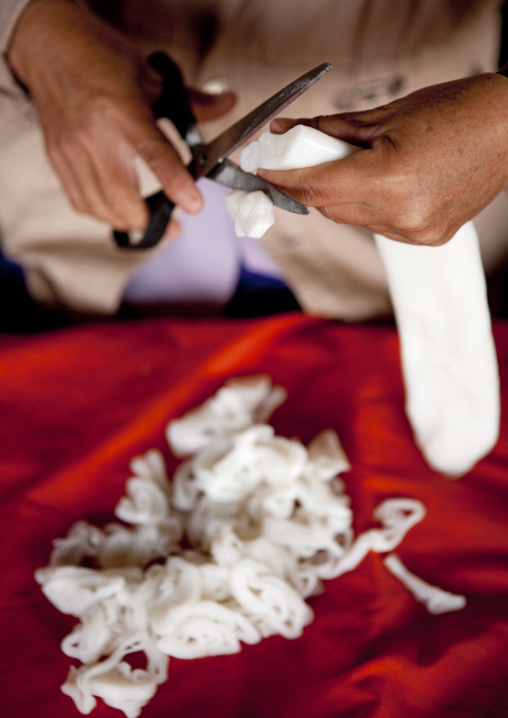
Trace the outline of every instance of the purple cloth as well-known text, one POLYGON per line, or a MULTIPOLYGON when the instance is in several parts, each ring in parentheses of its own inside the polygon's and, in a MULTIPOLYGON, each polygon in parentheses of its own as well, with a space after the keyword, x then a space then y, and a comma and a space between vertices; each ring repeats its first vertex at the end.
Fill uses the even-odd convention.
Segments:
POLYGON ((177 240, 169 241, 135 273, 127 285, 123 299, 131 304, 172 303, 183 304, 190 303, 208 304, 224 307, 231 298, 237 286, 242 265, 258 273, 278 277, 277 267, 258 242, 249 238, 236 238, 233 223, 226 210, 224 198, 231 190, 205 178, 199 181, 198 185, 204 197, 204 208, 198 215, 182 214, 179 218, 183 232, 177 240))

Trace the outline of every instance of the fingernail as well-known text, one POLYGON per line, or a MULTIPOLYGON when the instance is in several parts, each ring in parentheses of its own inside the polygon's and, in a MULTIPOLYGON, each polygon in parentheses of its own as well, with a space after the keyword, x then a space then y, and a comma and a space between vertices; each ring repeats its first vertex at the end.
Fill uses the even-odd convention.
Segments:
POLYGON ((202 91, 208 94, 218 96, 233 91, 233 88, 231 84, 229 79, 223 76, 214 76, 205 81, 202 86, 202 91))
POLYGON ((192 214, 198 212, 202 207, 203 202, 200 193, 195 189, 190 189, 184 191, 179 195, 178 202, 183 209, 187 212, 192 214))
POLYGON ((285 131, 292 128, 295 125, 294 120, 287 118, 277 118, 271 121, 270 126, 271 130, 280 131, 285 131))

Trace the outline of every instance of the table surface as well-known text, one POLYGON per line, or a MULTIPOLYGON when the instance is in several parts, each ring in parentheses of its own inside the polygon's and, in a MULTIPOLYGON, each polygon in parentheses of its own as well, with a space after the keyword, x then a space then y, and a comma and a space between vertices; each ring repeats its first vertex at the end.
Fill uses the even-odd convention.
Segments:
MULTIPOLYGON (((210 396, 231 377, 266 374, 289 391, 287 400, 271 418, 277 434, 307 442, 324 429, 336 430, 353 467, 343 478, 352 503, 356 534, 375 525, 371 512, 385 497, 409 497, 421 500, 428 510, 425 519, 410 531, 396 551, 410 570, 433 584, 468 597, 465 610, 432 617, 385 568, 380 555, 370 554, 353 572, 326 583, 324 593, 309 600, 316 617, 298 640, 271 637, 236 654, 188 661, 171 659, 169 678, 142 713, 143 718, 181 717, 262 718, 453 718, 461 716, 507 717, 508 713, 508 425, 503 413, 499 444, 469 474, 453 482, 428 468, 414 444, 405 414, 397 335, 392 327, 352 326, 290 314, 265 319, 188 321, 168 320, 99 324, 29 336, 0 336, 0 534, 2 538, 0 610, 1 659, 0 684, 3 717, 72 718, 79 715, 71 700, 60 692, 70 661, 58 646, 76 620, 59 613, 43 596, 33 577, 34 569, 47 564, 52 540, 63 535, 80 518, 101 526, 113 519, 113 508, 123 494, 131 459, 153 447, 162 450, 171 472, 177 465, 163 437, 167 423, 210 396)), ((493 325, 500 366, 503 406, 508 398, 508 323, 493 325)), ((94 718, 123 716, 99 701, 94 718)))

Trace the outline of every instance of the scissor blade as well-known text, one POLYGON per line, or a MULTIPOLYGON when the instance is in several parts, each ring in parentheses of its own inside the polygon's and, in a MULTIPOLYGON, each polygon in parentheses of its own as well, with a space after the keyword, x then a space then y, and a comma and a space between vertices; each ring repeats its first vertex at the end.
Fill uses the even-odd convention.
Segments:
POLYGON ((233 189, 240 189, 250 192, 260 190, 266 193, 270 198, 275 206, 284 210, 299 214, 309 214, 309 209, 304 205, 277 189, 272 185, 259 177, 250 173, 244 171, 230 160, 227 159, 217 165, 208 176, 215 181, 220 183, 233 189))
POLYGON ((205 146, 201 148, 196 148, 193 159, 189 167, 195 179, 210 173, 215 166, 250 138, 261 127, 268 122, 331 69, 331 64, 323 63, 291 83, 249 113, 205 146))

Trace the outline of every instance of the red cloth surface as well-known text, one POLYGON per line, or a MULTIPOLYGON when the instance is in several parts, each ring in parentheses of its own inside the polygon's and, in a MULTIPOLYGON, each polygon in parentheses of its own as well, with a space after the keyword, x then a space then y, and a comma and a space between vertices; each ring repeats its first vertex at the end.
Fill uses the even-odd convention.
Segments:
MULTIPOLYGON (((113 508, 123 494, 130 459, 153 447, 163 451, 171 472, 178 463, 171 455, 163 434, 168 421, 202 402, 231 377, 267 373, 290 394, 271 419, 278 434, 307 442, 325 428, 336 430, 353 467, 343 478, 352 503, 356 533, 373 526, 372 511, 385 497, 413 497, 425 503, 428 516, 409 532, 396 551, 408 568, 425 580, 468 598, 465 610, 432 617, 383 565, 382 556, 371 554, 354 571, 327 583, 324 594, 310 599, 316 617, 297 641, 273 636, 234 655, 188 661, 171 659, 168 679, 142 713, 143 718, 181 717, 262 718, 399 718, 475 716, 504 717, 508 715, 508 413, 503 415, 500 441, 493 452, 462 479, 451 481, 429 469, 414 444, 404 412, 396 330, 391 328, 342 325, 293 315, 258 320, 189 322, 169 320, 91 326, 28 337, 0 338, 0 438, 1 634, 0 713, 3 717, 74 718, 80 714, 59 689, 72 661, 61 653, 59 644, 76 620, 59 613, 43 596, 33 577, 34 570, 48 563, 52 539, 65 535, 75 520, 83 519, 101 526, 114 519, 113 508)), ((495 325, 504 407, 508 406, 508 324, 495 325)), ((101 718, 124 715, 100 702, 92 715, 101 718)))

